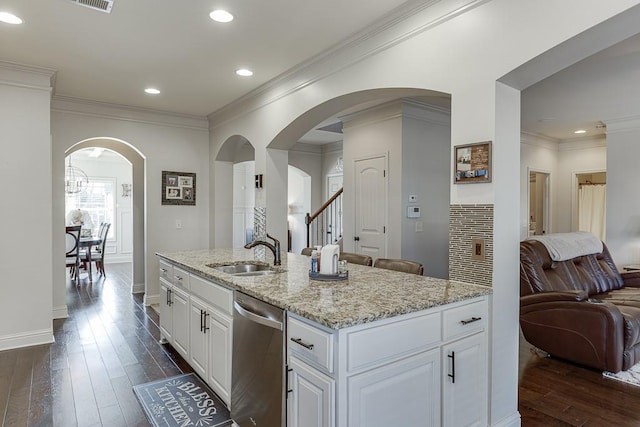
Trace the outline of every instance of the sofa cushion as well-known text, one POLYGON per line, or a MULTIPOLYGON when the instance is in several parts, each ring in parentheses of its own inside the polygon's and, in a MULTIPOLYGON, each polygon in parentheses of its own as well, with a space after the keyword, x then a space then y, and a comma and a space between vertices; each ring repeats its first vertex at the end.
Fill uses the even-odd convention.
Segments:
POLYGON ((623 288, 604 293, 592 295, 592 298, 606 301, 616 305, 622 314, 624 323, 624 336, 625 350, 634 347, 640 343, 640 289, 636 288, 623 288))
POLYGON ((546 248, 540 241, 526 240, 521 243, 520 259, 521 263, 521 296, 542 292, 552 292, 572 290, 584 290, 590 295, 607 292, 613 290, 622 288, 623 281, 612 260, 608 249, 603 244, 603 253, 587 255, 564 261, 553 261, 546 248))

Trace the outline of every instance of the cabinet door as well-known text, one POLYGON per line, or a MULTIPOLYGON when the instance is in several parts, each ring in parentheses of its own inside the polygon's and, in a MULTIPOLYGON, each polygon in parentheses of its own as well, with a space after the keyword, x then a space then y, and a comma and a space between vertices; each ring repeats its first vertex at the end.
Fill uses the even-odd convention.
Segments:
POLYGON ((208 383, 227 405, 230 405, 231 376, 232 330, 232 318, 215 309, 210 310, 209 324, 210 330, 208 331, 210 343, 209 356, 209 370, 208 383))
POLYGON ((174 287, 171 293, 171 304, 173 319, 173 338, 172 342, 173 346, 184 358, 188 360, 189 338, 189 295, 174 287))
POLYGON ((444 346, 443 351, 443 421, 445 426, 486 426, 487 412, 487 372, 486 349, 486 333, 480 333, 444 346))
POLYGON ((291 391, 287 396, 288 416, 287 427, 333 427, 335 423, 334 406, 335 408, 334 395, 335 384, 334 380, 318 371, 292 356, 289 365, 289 387, 291 391))
POLYGON ((207 378, 208 356, 210 332, 207 328, 210 323, 208 317, 210 310, 204 303, 192 297, 189 306, 189 312, 190 316, 189 323, 189 363, 194 370, 203 378, 207 378))
POLYGON ((169 342, 172 342, 172 326, 173 320, 171 304, 171 285, 162 279, 160 279, 160 319, 160 324, 161 340, 163 339, 169 342))
POLYGON ((353 427, 419 426, 440 426, 440 399, 441 387, 440 349, 436 348, 377 368, 348 378, 348 426, 353 427))

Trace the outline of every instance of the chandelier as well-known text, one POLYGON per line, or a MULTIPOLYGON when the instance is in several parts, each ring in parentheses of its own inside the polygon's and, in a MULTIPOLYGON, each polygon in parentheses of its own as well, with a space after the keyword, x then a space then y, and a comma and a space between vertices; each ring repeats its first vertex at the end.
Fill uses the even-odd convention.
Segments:
POLYGON ((65 168, 65 193, 70 194, 74 194, 82 192, 86 190, 88 186, 88 178, 85 172, 71 164, 71 156, 69 156, 68 164, 65 168))

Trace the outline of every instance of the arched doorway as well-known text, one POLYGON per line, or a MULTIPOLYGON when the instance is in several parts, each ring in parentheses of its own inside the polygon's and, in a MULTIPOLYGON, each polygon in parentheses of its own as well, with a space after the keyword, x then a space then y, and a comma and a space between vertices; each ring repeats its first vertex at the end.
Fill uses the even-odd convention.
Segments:
MULTIPOLYGON (((146 292, 145 285, 146 277, 144 268, 146 256, 145 244, 146 238, 145 215, 145 156, 129 143, 113 138, 104 138, 91 138, 71 145, 65 152, 65 157, 79 150, 97 147, 106 149, 119 154, 131 164, 132 172, 131 206, 133 265, 133 280, 131 284, 131 292, 136 293, 146 292)), ((55 286, 54 293, 54 299, 56 291, 65 293, 64 279, 61 286, 55 286)), ((59 209, 64 211, 64 201, 55 202, 54 207, 60 203, 59 209)))
MULTIPOLYGON (((222 144, 214 159, 214 172, 211 176, 212 181, 213 195, 210 206, 213 213, 211 217, 213 222, 210 226, 210 241, 213 247, 233 247, 240 244, 247 229, 253 228, 252 213, 247 212, 247 207, 253 207, 253 194, 252 189, 245 188, 250 184, 247 182, 239 183, 234 172, 234 164, 251 163, 255 160, 255 149, 248 139, 240 135, 233 135, 222 144), (234 212, 235 205, 242 206, 242 211, 234 212), (244 200, 240 204, 240 199, 244 200)), ((243 181, 248 173, 252 174, 252 169, 242 168, 243 181)), ((237 173, 240 174, 240 169, 236 168, 237 173)))
MULTIPOLYGON (((379 255, 395 258, 413 259, 423 263, 432 277, 448 278, 450 182, 450 114, 451 96, 445 93, 422 89, 406 89, 378 89, 351 93, 327 101, 301 114, 277 134, 266 148, 295 151, 300 143, 306 141, 308 130, 317 131, 321 123, 333 122, 331 128, 340 128, 342 133, 341 150, 339 157, 340 173, 344 185, 343 204, 340 209, 344 223, 341 234, 343 250, 350 252, 366 251, 370 246, 358 246, 356 228, 364 220, 375 219, 378 233, 375 237, 381 241, 379 255), (373 200, 374 206, 355 203, 363 187, 356 181, 355 168, 365 159, 382 159, 383 169, 379 171, 386 189, 384 196, 373 200), (416 206, 422 209, 422 218, 407 217, 407 208, 416 206), (377 218, 366 214, 374 212, 377 218)), ((318 175, 311 178, 319 183, 327 183, 336 170, 336 160, 321 153, 318 175)), ((322 199, 314 208, 319 208, 326 199, 322 184, 318 188, 322 199)), ((273 217, 267 220, 273 229, 273 217)))
POLYGON ((103 255, 106 264, 117 263, 128 263, 132 265, 133 257, 133 215, 131 198, 132 194, 132 166, 130 162, 116 152, 99 147, 78 150, 68 155, 66 161, 67 166, 71 165, 87 175, 87 187, 80 191, 71 184, 67 185, 67 179, 65 175, 65 203, 66 225, 73 225, 73 221, 82 213, 83 236, 101 237, 99 233, 101 224, 109 224, 103 255))
POLYGON ((311 209, 311 176, 304 171, 289 164, 288 169, 288 216, 287 220, 288 228, 288 251, 294 253, 300 254, 302 248, 306 247, 306 231, 305 216, 311 209))

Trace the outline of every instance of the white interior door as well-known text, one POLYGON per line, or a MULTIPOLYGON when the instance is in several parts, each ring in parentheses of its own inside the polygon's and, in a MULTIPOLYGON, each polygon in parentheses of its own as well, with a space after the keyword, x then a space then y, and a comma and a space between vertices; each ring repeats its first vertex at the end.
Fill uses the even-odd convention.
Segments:
POLYGON ((355 207, 354 247, 356 253, 368 255, 374 259, 386 256, 386 236, 387 182, 386 172, 387 156, 382 156, 358 160, 354 161, 355 179, 355 207))

